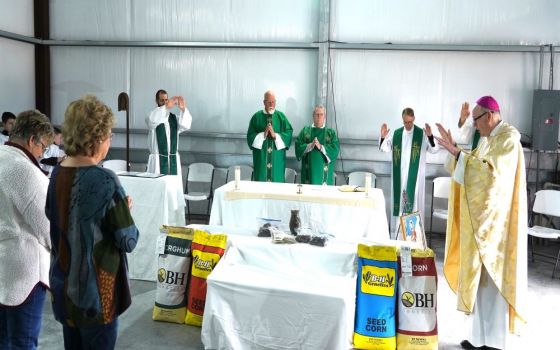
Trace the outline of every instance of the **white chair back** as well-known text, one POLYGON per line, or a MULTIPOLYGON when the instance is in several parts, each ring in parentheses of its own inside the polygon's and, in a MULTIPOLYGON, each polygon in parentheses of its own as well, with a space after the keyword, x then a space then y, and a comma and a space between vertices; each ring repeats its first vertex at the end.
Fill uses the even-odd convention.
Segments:
POLYGON ((285 171, 285 183, 296 183, 297 176, 297 172, 294 169, 290 168, 286 168, 285 171))
POLYGON ((211 182, 214 169, 214 165, 207 163, 191 163, 186 170, 188 171, 187 178, 187 182, 211 182))
MULTIPOLYGON (((251 166, 245 165, 240 165, 240 180, 245 181, 252 181, 253 173, 253 169, 251 166)), ((227 169, 226 182, 227 183, 235 180, 235 167, 237 166, 233 165, 235 166, 231 166, 227 169)))
POLYGON ((534 225, 528 228, 528 233, 531 237, 531 257, 533 262, 536 256, 544 257, 542 261, 554 264, 554 267, 552 271, 552 278, 554 278, 555 272, 560 265, 560 248, 554 256, 545 251, 535 251, 536 238, 544 239, 548 239, 556 241, 560 240, 560 230, 554 228, 554 225, 551 226, 553 217, 560 217, 560 191, 552 190, 541 190, 536 193, 535 200, 533 204, 533 214, 542 214, 548 217, 548 223, 544 224, 546 226, 534 225))
POLYGON ((190 223, 192 217, 190 205, 190 201, 207 201, 208 203, 205 216, 209 216, 211 202, 213 195, 212 190, 212 186, 214 174, 214 165, 207 163, 191 163, 187 168, 187 179, 185 185, 185 192, 184 197, 186 201, 189 221, 190 223), (200 183, 205 183, 203 187, 207 187, 207 190, 198 190, 194 191, 188 183, 197 182, 199 186, 203 186, 200 183))
POLYGON ((433 197, 436 198, 443 198, 447 199, 449 198, 451 182, 451 177, 438 177, 433 179, 433 197))
POLYGON ((560 217, 560 191, 552 190, 541 190, 536 193, 535 200, 533 206, 533 212, 535 213, 553 216, 560 217))
POLYGON ((360 186, 361 187, 365 186, 365 179, 367 173, 371 174, 371 188, 375 188, 376 186, 376 175, 372 173, 359 171, 355 171, 357 172, 351 172, 348 176, 348 185, 356 186, 360 186))
POLYGON ((113 170, 115 172, 123 171, 127 171, 127 167, 126 160, 121 160, 116 159, 112 160, 107 160, 102 163, 102 167, 105 168, 113 170))
POLYGON ((431 248, 432 235, 433 231, 433 224, 434 218, 442 219, 447 220, 448 216, 448 212, 447 207, 443 208, 434 208, 434 199, 438 198, 445 199, 449 199, 451 182, 451 177, 437 177, 433 179, 432 196, 431 200, 430 219, 430 226, 428 234, 428 244, 431 248))
POLYGON ((347 180, 345 175, 343 174, 345 173, 339 173, 335 172, 334 175, 335 181, 335 185, 338 186, 345 185, 347 184, 347 180))

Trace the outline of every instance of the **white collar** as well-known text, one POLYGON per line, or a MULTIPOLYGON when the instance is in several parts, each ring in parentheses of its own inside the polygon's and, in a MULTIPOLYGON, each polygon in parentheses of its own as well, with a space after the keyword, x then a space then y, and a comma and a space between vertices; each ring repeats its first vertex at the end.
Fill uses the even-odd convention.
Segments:
POLYGON ((498 132, 500 128, 504 125, 501 119, 497 125, 496 125, 492 131, 491 130, 490 136, 495 136, 498 132))
MULTIPOLYGON (((262 109, 263 113, 268 115, 269 113, 264 109, 263 110, 262 109)), ((273 115, 275 112, 275 108, 270 114, 271 115, 273 115)))
POLYGON ((317 127, 313 124, 311 124, 312 129, 313 128, 317 128, 321 129, 325 128, 325 124, 327 123, 324 123, 321 127, 317 127))

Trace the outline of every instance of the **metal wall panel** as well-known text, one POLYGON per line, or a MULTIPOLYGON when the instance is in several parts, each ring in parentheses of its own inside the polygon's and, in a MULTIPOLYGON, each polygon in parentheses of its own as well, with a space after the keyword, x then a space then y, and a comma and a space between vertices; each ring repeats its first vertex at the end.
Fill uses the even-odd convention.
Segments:
POLYGON ((0 113, 10 111, 17 115, 21 111, 35 108, 35 69, 34 46, 30 44, 15 41, 3 38, 0 39, 0 113))
POLYGON ((130 18, 131 8, 130 0, 50 0, 50 34, 52 39, 67 40, 130 40, 132 31, 130 18))
POLYGON ((0 0, 0 30, 28 36, 34 36, 34 13, 33 0, 0 0))
MULTIPOLYGON (((111 108, 117 114, 117 97, 120 92, 129 90, 130 49, 124 48, 100 48, 78 47, 51 47, 51 72, 52 120, 54 124, 62 124, 66 108, 70 102, 86 94, 94 94, 111 108)), ((118 118, 117 127, 126 127, 124 118, 118 118)))
POLYGON ((411 44, 415 43, 474 44, 523 44, 560 44, 560 23, 558 19, 560 11, 560 2, 553 0, 502 0, 488 1, 484 0, 458 1, 423 0, 390 1, 382 0, 331 0, 331 40, 358 43, 402 43, 411 44))
POLYGON ((262 103, 264 91, 271 89, 277 94, 277 108, 285 113, 295 128, 301 128, 305 122, 310 122, 316 87, 316 70, 317 52, 308 50, 247 49, 133 49, 132 61, 131 110, 134 117, 133 127, 145 128, 144 119, 149 111, 155 108, 155 92, 162 87, 171 95, 183 95, 193 116, 192 131, 243 133, 247 130, 249 119, 255 112, 263 107, 262 103))
MULTIPOLYGON (((336 50, 332 52, 334 99, 337 114, 340 138, 378 139, 381 123, 386 122, 392 130, 402 126, 401 112, 406 106, 415 109, 417 125, 441 123, 450 128, 456 135, 458 117, 462 102, 468 101, 473 106, 477 98, 484 95, 493 95, 500 104, 503 118, 517 127, 522 133, 530 134, 532 93, 538 83, 538 54, 530 53, 434 52, 415 52, 336 50)), ((330 105, 331 120, 332 122, 332 102, 330 105)))
MULTIPOLYGON (((52 76, 53 120, 56 125, 62 123, 65 107, 73 100, 87 93, 94 93, 117 113, 117 96, 121 91, 129 92, 131 105, 131 128, 146 129, 145 117, 155 106, 155 92, 161 88, 166 89, 170 95, 183 95, 194 119, 192 131, 207 132, 245 133, 252 114, 262 108, 263 93, 269 89, 275 90, 277 97, 277 108, 287 114, 296 130, 311 122, 311 114, 315 99, 317 50, 283 50, 277 49, 255 50, 222 49, 125 48, 52 47, 52 76)), ((119 116, 117 127, 125 127, 124 118, 119 116)))
POLYGON ((51 35, 52 39, 97 40, 137 40, 160 41, 207 41, 288 42, 311 42, 316 40, 318 31, 319 1, 287 0, 283 1, 269 0, 209 0, 205 1, 189 0, 99 0, 95 1, 85 0, 51 0, 51 35))

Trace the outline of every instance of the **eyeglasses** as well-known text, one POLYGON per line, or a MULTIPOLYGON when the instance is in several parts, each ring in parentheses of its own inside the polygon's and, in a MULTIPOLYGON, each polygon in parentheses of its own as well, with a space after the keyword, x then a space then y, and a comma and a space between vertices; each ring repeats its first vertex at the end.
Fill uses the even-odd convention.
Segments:
POLYGON ((40 143, 42 147, 42 152, 44 153, 47 149, 48 147, 49 146, 42 143, 44 142, 40 141, 38 142, 40 143))
POLYGON ((473 122, 475 122, 481 118, 488 113, 492 113, 489 111, 485 111, 487 112, 484 112, 478 116, 477 117, 473 117, 473 122))

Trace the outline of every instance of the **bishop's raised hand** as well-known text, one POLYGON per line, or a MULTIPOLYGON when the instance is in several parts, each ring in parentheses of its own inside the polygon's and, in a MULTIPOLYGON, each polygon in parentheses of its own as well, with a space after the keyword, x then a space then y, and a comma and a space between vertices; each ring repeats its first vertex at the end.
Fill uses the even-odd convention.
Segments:
POLYGON ((463 127, 462 126, 470 115, 470 111, 469 104, 468 102, 464 102, 462 105, 460 113, 460 118, 458 124, 459 127, 463 127))
POLYGON ((439 144, 443 147, 450 153, 454 156, 457 156, 460 151, 459 147, 458 149, 453 139, 451 133, 449 129, 446 130, 441 124, 437 123, 436 124, 441 137, 435 137, 439 144))
POLYGON ((454 143, 450 130, 445 128, 442 124, 438 123, 436 123, 436 125, 440 134, 440 138, 446 142, 453 145, 454 143))
POLYGON ((386 138, 390 130, 389 128, 388 128, 386 123, 383 123, 381 127, 380 136, 382 138, 386 138))

